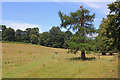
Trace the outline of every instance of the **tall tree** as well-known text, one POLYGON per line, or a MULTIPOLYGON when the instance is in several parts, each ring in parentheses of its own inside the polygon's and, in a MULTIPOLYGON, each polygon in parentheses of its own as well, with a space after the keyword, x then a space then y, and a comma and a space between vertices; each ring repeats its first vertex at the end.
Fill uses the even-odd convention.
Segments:
POLYGON ((27 41, 31 42, 30 39, 31 35, 34 34, 38 37, 39 37, 39 28, 35 27, 36 28, 27 28, 25 31, 27 36, 26 39, 27 41))
POLYGON ((21 36, 22 42, 29 43, 30 41, 28 38, 28 36, 26 32, 27 31, 22 31, 21 36))
MULTIPOLYGON (((102 45, 98 45, 102 47, 100 48, 99 46, 99 48, 102 53, 109 52, 112 54, 112 52, 116 51, 116 48, 119 52, 120 50, 120 46, 119 48, 120 44, 120 36, 119 38, 120 34, 120 1, 116 1, 113 3, 108 5, 108 9, 110 9, 110 12, 108 16, 107 14, 107 19, 103 18, 102 22, 99 27, 98 32, 99 30, 99 36, 97 36, 101 39, 100 44, 102 45)), ((99 39, 98 40, 99 42, 99 39)))
POLYGON ((32 29, 30 28, 26 28, 25 32, 24 30, 24 35, 26 35, 26 39, 29 43, 30 42, 30 38, 31 34, 30 34, 32 29))
POLYGON ((39 34, 39 28, 37 27, 35 27, 31 29, 30 35, 35 34, 38 38, 39 34))
POLYGON ((112 38, 113 38, 114 42, 113 44, 115 48, 117 48, 120 52, 120 46, 119 48, 120 44, 120 1, 118 0, 114 2, 113 3, 108 5, 108 8, 110 11, 109 15, 107 17, 109 21, 108 23, 108 27, 106 29, 107 33, 110 33, 105 35, 108 36, 112 38))
POLYGON ((15 37, 16 41, 21 42, 22 40, 22 33, 23 31, 19 29, 17 29, 15 35, 15 37))
POLYGON ((5 28, 4 35, 4 40, 7 41, 14 41, 15 39, 15 30, 11 28, 7 28, 6 30, 5 28))
POLYGON ((100 51, 104 56, 106 52, 109 52, 114 50, 114 45, 113 47, 114 43, 114 39, 110 36, 106 36, 112 33, 108 33, 108 31, 106 30, 109 25, 108 22, 109 24, 109 20, 104 18, 103 18, 102 22, 99 26, 98 33, 100 34, 96 37, 99 38, 97 40, 99 44, 99 46, 102 46, 98 48, 100 48, 99 52, 100 51), (100 41, 99 42, 99 40, 100 40, 100 41))
POLYGON ((85 46, 84 46, 86 42, 85 40, 86 34, 93 34, 91 33, 95 32, 92 22, 93 22, 95 15, 95 14, 90 15, 90 11, 86 9, 83 9, 83 6, 79 7, 82 9, 80 10, 75 11, 77 12, 71 12, 70 15, 63 14, 60 10, 58 13, 59 14, 61 21, 61 27, 67 28, 68 30, 72 28, 73 31, 76 31, 76 35, 74 36, 73 37, 71 41, 72 44, 74 44, 74 45, 70 45, 70 49, 72 50, 76 50, 74 51, 75 53, 80 50, 81 50, 81 58, 84 59, 85 59, 85 46))
POLYGON ((47 32, 42 32, 44 33, 40 34, 39 39, 38 37, 39 44, 44 46, 48 46, 52 47, 50 40, 50 34, 47 32))
POLYGON ((52 30, 51 28, 49 32, 50 34, 50 38, 52 46, 52 47, 61 48, 63 47, 64 41, 64 32, 61 31, 59 27, 59 26, 55 27, 52 27, 52 30))

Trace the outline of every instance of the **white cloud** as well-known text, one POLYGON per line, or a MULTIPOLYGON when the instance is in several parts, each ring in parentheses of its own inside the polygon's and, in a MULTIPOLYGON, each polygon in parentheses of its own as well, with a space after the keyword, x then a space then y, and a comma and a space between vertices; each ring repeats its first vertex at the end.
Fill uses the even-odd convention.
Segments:
POLYGON ((100 5, 93 3, 89 2, 89 3, 84 2, 86 3, 84 4, 91 8, 100 9, 102 7, 100 5))
POLYGON ((31 28, 38 27, 39 29, 40 34, 42 32, 39 25, 36 25, 28 23, 23 23, 12 21, 2 21, 3 25, 7 25, 5 26, 13 28, 16 30, 18 29, 25 30, 27 28, 31 28))
POLYGON ((93 9, 94 9, 101 14, 103 14, 107 15, 109 12, 109 8, 108 10, 107 4, 111 3, 112 2, 107 3, 109 2, 85 2, 84 4, 89 7, 93 9))

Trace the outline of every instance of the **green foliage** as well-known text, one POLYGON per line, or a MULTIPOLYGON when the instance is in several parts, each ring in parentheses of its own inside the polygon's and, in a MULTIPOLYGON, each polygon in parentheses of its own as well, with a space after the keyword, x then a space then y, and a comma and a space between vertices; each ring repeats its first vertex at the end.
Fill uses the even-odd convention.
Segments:
POLYGON ((99 52, 104 53, 106 52, 106 48, 103 36, 102 36, 99 34, 95 39, 95 44, 96 42, 95 47, 95 52, 99 52))
POLYGON ((60 10, 58 13, 61 20, 61 27, 67 28, 68 30, 72 28, 73 31, 76 31, 77 29, 77 32, 82 32, 83 31, 86 33, 84 34, 89 34, 95 32, 94 28, 92 23, 95 17, 95 14, 90 15, 90 11, 86 9, 83 9, 83 12, 82 10, 78 10, 75 12, 71 12, 70 15, 63 14, 60 10), (80 23, 81 23, 81 20, 83 16, 82 17, 82 12, 84 15, 84 28, 82 27, 80 23))
POLYGON ((49 32, 42 32, 44 33, 40 34, 39 39, 39 44, 45 46, 53 47, 58 48, 66 48, 69 46, 66 44, 69 37, 70 40, 70 35, 73 33, 67 32, 69 33, 65 32, 67 33, 62 32, 58 26, 56 27, 53 26, 52 29, 49 30, 49 32))
POLYGON ((41 34, 40 35, 38 40, 40 45, 46 46, 50 46, 51 45, 50 42, 50 34, 48 32, 44 32, 41 34))
POLYGON ((94 51, 95 49, 95 44, 96 46, 95 41, 95 40, 91 38, 87 38, 86 41, 86 46, 85 46, 87 51, 94 51))
POLYGON ((90 54, 92 52, 90 51, 86 51, 86 54, 90 54))
POLYGON ((21 42, 22 40, 22 36, 23 38, 22 33, 23 31, 19 29, 17 30, 16 31, 15 35, 16 41, 21 42))
POLYGON ((31 43, 36 44, 38 44, 38 39, 37 35, 33 34, 30 36, 30 39, 31 43))
POLYGON ((14 29, 10 28, 6 28, 8 29, 4 29, 3 32, 3 37, 2 35, 3 39, 3 40, 8 41, 14 41, 15 39, 15 33, 14 29))
POLYGON ((7 28, 5 25, 1 25, 2 29, 2 40, 5 41, 14 41, 26 43, 30 43, 30 42, 34 44, 38 44, 38 39, 37 39, 39 36, 39 29, 37 28, 28 28, 24 31, 23 31, 19 29, 18 28, 15 33, 15 30, 11 28, 7 28))
POLYGON ((5 41, 9 42, 22 43, 26 43, 39 44, 45 46, 59 48, 68 48, 67 41, 72 35, 73 34, 69 31, 65 32, 62 32, 60 28, 58 27, 60 26, 54 27, 53 25, 52 29, 49 30, 49 32, 44 32, 41 34, 39 34, 39 29, 37 28, 28 28, 24 31, 23 31, 19 29, 17 29, 15 33, 14 29, 10 28, 8 28, 4 25, 1 25, 2 31, 3 34, 1 34, 3 39, 2 41, 5 42, 5 41))
POLYGON ((119 50, 120 50, 120 46, 119 48, 120 44, 120 36, 119 38, 120 34, 120 1, 118 0, 119 1, 115 1, 115 2, 108 5, 108 8, 110 11, 109 15, 107 15, 108 21, 108 27, 107 25, 106 30, 108 34, 104 35, 106 36, 113 39, 114 40, 113 45, 113 46, 119 50))
POLYGON ((85 37, 79 36, 77 34, 73 35, 70 39, 71 40, 68 40, 69 49, 71 49, 72 53, 73 51, 75 55, 77 52, 77 51, 85 49, 86 44, 81 42, 83 41, 84 42, 85 41, 85 37))
POLYGON ((26 38, 24 39, 26 40, 30 42, 31 42, 30 39, 33 34, 37 36, 35 37, 39 37, 39 30, 36 26, 35 28, 27 28, 25 31, 26 38))
POLYGON ((50 35, 50 36, 52 47, 54 47, 58 48, 63 47, 64 41, 65 41, 64 39, 65 35, 64 32, 61 31, 59 27, 51 27, 53 28, 49 31, 50 35))
MULTIPOLYGON (((63 27, 69 30, 72 29, 73 31, 77 31, 76 32, 67 42, 68 46, 69 46, 68 53, 72 53, 76 54, 80 49, 81 51, 81 58, 84 59, 85 59, 85 49, 89 48, 85 46, 87 46, 88 45, 86 36, 87 34, 91 34, 95 32, 95 30, 92 23, 94 19, 95 15, 95 14, 90 15, 90 11, 86 9, 82 9, 84 10, 77 10, 76 12, 72 12, 68 15, 64 14, 60 11, 58 13, 61 20, 61 27, 63 27)), ((89 47, 90 49, 90 44, 89 47)))
POLYGON ((4 39, 5 37, 5 30, 7 29, 5 25, 0 25, 0 27, 2 31, 2 40, 6 40, 4 39))
POLYGON ((119 24, 120 26, 120 20, 119 22, 120 18, 120 15, 117 14, 120 14, 120 8, 119 10, 120 6, 120 1, 116 1, 113 3, 108 5, 108 9, 110 9, 110 13, 111 14, 107 15, 107 19, 103 18, 102 22, 99 27, 98 32, 99 34, 96 38, 96 48, 97 52, 98 50, 102 53, 108 53, 106 52, 112 53, 117 51, 118 49, 119 51, 120 40, 119 35, 120 37, 120 29, 119 24))

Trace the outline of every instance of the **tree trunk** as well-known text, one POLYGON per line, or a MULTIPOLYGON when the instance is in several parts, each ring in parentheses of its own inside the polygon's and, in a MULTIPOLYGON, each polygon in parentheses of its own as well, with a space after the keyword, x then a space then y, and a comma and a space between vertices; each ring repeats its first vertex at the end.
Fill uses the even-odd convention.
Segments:
POLYGON ((102 52, 102 55, 106 55, 106 53, 104 52, 102 52))
POLYGON ((81 59, 84 60, 86 59, 85 55, 85 51, 83 49, 81 52, 81 59))

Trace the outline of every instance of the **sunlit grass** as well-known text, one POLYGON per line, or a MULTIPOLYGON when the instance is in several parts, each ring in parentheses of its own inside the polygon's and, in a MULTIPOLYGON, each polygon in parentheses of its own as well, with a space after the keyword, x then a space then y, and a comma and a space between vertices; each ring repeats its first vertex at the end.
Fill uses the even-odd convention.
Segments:
POLYGON ((8 43, 4 43, 2 44, 3 60, 2 62, 3 66, 3 75, 1 75, 5 78, 113 78, 117 77, 118 67, 118 60, 114 57, 116 56, 102 56, 101 55, 100 60, 97 55, 94 55, 94 53, 90 54, 86 54, 87 57, 95 57, 96 59, 81 61, 83 60, 72 60, 69 58, 78 57, 81 55, 77 54, 78 55, 71 54, 67 54, 67 50, 66 49, 62 49, 46 47, 37 45, 21 44, 8 43), (57 50, 58 54, 54 54, 57 50))

